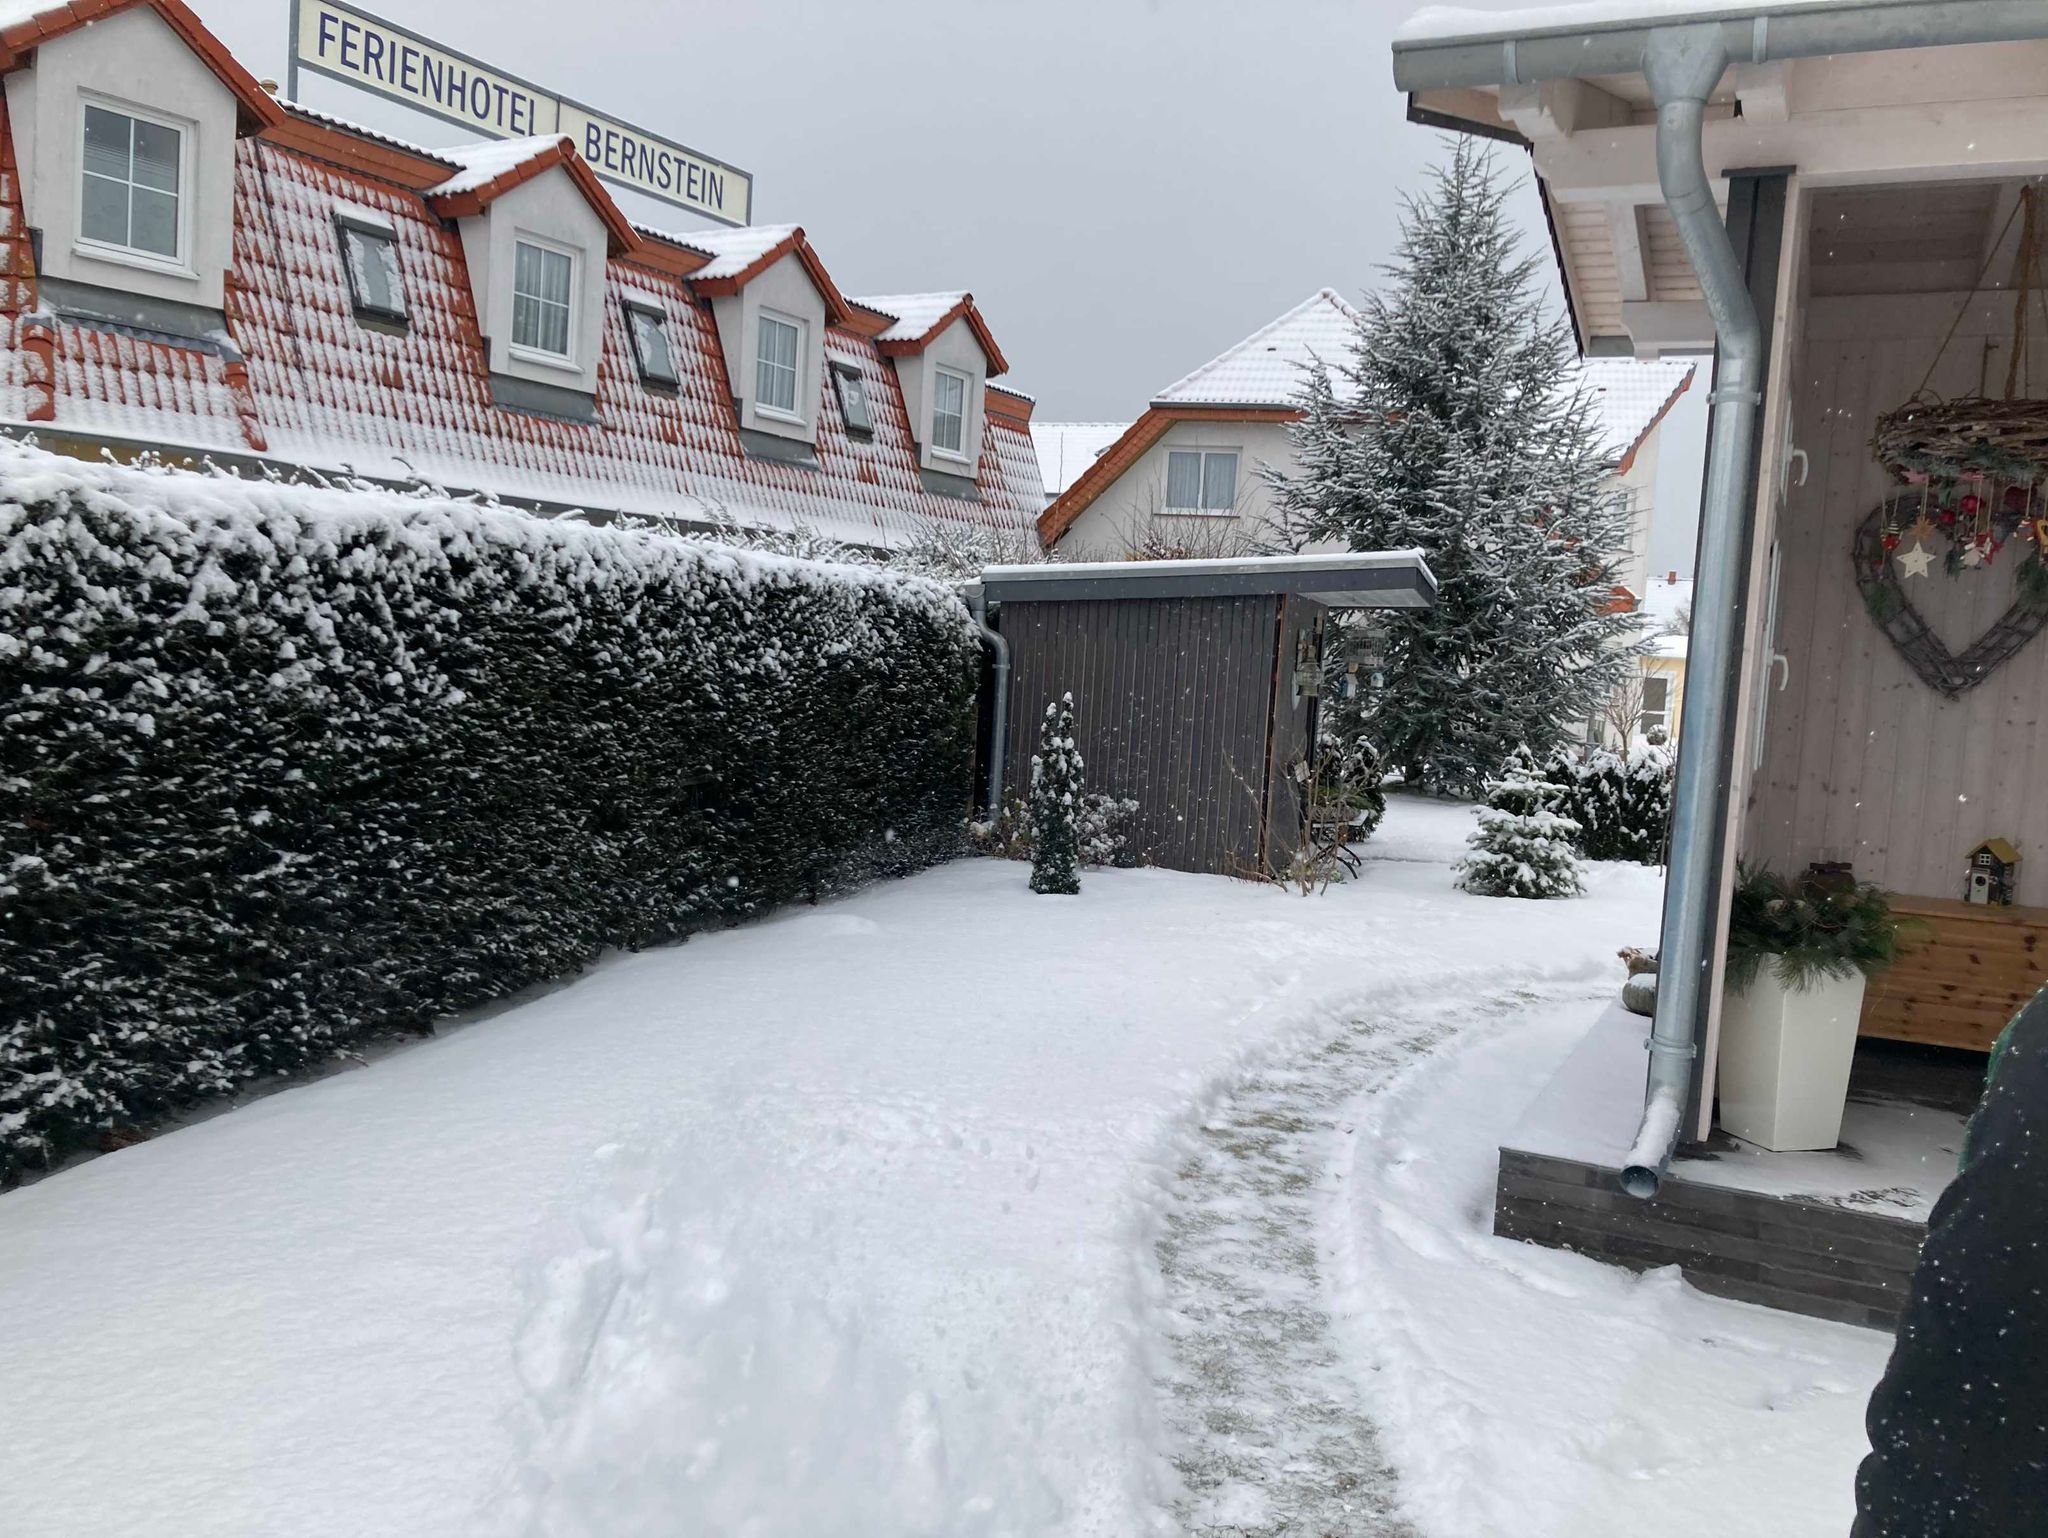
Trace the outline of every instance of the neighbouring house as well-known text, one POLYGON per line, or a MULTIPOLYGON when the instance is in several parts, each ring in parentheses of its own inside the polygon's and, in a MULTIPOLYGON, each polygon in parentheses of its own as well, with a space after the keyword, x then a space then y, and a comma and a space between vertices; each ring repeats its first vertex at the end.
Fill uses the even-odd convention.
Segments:
MULTIPOLYGON (((1262 470, 1294 471, 1296 465, 1289 431, 1308 370, 1330 370, 1340 396, 1359 313, 1333 289, 1325 288, 1159 393, 1131 424, 1058 424, 1033 429, 1052 500, 1038 523, 1042 541, 1068 559, 1097 560, 1143 556, 1224 557, 1285 547, 1286 532, 1262 470)), ((1631 539, 1615 574, 1631 605, 1640 600, 1646 584, 1648 539, 1657 471, 1657 428, 1692 378, 1693 364, 1680 360, 1638 362, 1631 358, 1588 358, 1583 364, 1585 386, 1593 393, 1616 484, 1632 508, 1631 539)))
POLYGON ((1130 426, 1130 422, 1042 422, 1034 419, 1031 425, 1032 440, 1038 456, 1047 506, 1067 490, 1097 459, 1120 439, 1130 426))
POLYGON ((0 429, 79 456, 156 454, 264 473, 334 473, 490 495, 539 512, 649 515, 691 526, 805 527, 850 544, 888 548, 946 524, 1026 534, 1044 506, 1027 397, 995 382, 1008 364, 968 292, 848 298, 797 225, 668 234, 629 222, 566 137, 426 150, 272 97, 177 0, 81 0, 40 9, 28 0, 0 24, 0 261, 0 429))
POLYGON ((1073 695, 1076 737, 1090 790, 1135 803, 1129 847, 1148 864, 1248 878, 1283 876, 1293 869, 1309 826, 1330 611, 1427 607, 1435 601, 1436 581, 1420 551, 1058 563, 987 567, 971 599, 1000 638, 1004 663, 989 702, 991 728, 980 752, 987 808, 1028 787, 1043 711, 1063 695, 1073 695))
POLYGON ((1676 743, 1682 727, 1689 613, 1693 581, 1672 571, 1663 576, 1649 579, 1638 604, 1644 650, 1631 677, 1617 690, 1612 707, 1596 725, 1596 735, 1605 745, 1619 747, 1638 740, 1654 743, 1676 743))
POLYGON ((2032 594, 2048 569, 2041 473, 2023 458, 1956 482, 1957 452, 1907 424, 1908 451, 1874 449, 1881 418, 1914 400, 1921 419, 1962 423, 2048 411, 2038 179, 2048 171, 2048 6, 1925 0, 1604 0, 1525 13, 1434 8, 1416 15, 1394 43, 1394 76, 1417 122, 1501 139, 1528 152, 1555 232, 1559 270, 1586 350, 1643 355, 1716 345, 1708 469, 1688 634, 1674 827, 1655 1022, 1614 1012, 1598 1023, 1520 1128, 1502 1139, 1497 1229, 1639 1265, 1678 1264, 1699 1284, 1735 1296, 1878 1325, 1895 1318, 1933 1199, 1948 1180, 1993 1037, 2048 976, 2048 859, 2021 859, 2013 906, 1963 902, 1971 854, 1993 837, 2022 856, 2048 846, 2048 615, 2032 594), (1924 928, 1901 962, 1866 989, 1846 1085, 1803 1046, 1772 1060, 1747 995, 1732 999, 1724 977, 1728 905, 1738 857, 1792 875, 1817 865, 1882 885, 1924 928), (1758 1090, 1844 1107, 1838 1147, 1775 1153, 1729 1133, 1730 1110, 1758 1090))

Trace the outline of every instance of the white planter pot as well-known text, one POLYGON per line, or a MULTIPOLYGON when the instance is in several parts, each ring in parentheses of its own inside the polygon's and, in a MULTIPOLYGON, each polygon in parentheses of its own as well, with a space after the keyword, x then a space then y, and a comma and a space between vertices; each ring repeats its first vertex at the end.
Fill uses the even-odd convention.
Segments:
POLYGON ((1720 1122, 1725 1131, 1771 1151, 1830 1150, 1838 1144, 1865 985, 1860 974, 1845 980, 1826 979, 1802 991, 1786 987, 1767 964, 1745 991, 1727 993, 1722 1017, 1718 1063, 1720 1122))

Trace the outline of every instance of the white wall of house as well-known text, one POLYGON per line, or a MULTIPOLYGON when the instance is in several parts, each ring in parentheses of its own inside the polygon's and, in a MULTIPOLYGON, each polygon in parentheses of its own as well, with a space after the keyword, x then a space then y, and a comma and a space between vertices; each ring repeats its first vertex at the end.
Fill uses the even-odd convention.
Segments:
POLYGON ((916 354, 894 359, 922 468, 936 473, 971 476, 982 438, 986 358, 966 319, 957 319, 916 354), (933 378, 940 367, 965 376, 968 382, 966 419, 961 452, 955 455, 937 447, 932 440, 933 378))
POLYGON ((1234 553, 1228 546, 1277 539, 1280 522, 1271 491, 1258 471, 1268 465, 1292 474, 1297 468, 1286 424, 1266 421, 1178 421, 1079 516, 1056 547, 1065 558, 1084 560, 1120 559, 1147 541, 1182 542, 1204 552, 1214 547, 1218 554, 1234 553), (1168 456, 1174 450, 1234 450, 1238 455, 1236 507, 1229 515, 1189 515, 1166 512, 1168 456))
POLYGON ((739 407, 742 428, 815 445, 823 382, 823 342, 826 319, 825 303, 799 257, 792 251, 758 275, 737 294, 713 299, 712 306, 734 398, 739 407), (786 415, 759 410, 756 399, 759 318, 764 311, 798 323, 803 336, 795 413, 786 415))
POLYGON ((607 245, 607 227, 567 171, 556 167, 496 198, 483 212, 459 222, 480 324, 489 344, 489 366, 492 372, 591 394, 595 394, 603 333, 607 245), (573 262, 569 356, 560 360, 513 346, 515 244, 522 239, 569 254, 573 262))
POLYGON ((237 102, 226 86, 154 11, 137 7, 75 30, 37 48, 32 66, 7 75, 5 89, 27 220, 42 233, 42 272, 50 277, 215 309, 223 307, 225 273, 230 257, 237 102), (82 238, 81 185, 85 104, 90 102, 176 127, 183 136, 179 194, 180 250, 175 258, 126 253, 82 238))

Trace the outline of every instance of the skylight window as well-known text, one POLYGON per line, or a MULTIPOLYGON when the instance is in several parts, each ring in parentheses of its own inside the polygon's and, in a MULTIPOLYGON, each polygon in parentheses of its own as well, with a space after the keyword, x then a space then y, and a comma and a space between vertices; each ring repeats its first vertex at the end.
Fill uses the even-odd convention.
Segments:
POLYGON ((512 343, 515 348, 557 359, 568 359, 571 354, 571 330, 574 260, 569 253, 521 239, 515 245, 512 343))
POLYGON ((941 368, 935 374, 932 431, 933 448, 939 452, 958 457, 964 457, 968 388, 968 378, 962 374, 941 368))
POLYGON ((671 391, 679 386, 680 378, 669 337, 666 314, 649 306, 628 302, 623 308, 640 377, 644 384, 671 391))
POLYGON ((354 310, 359 317, 390 322, 405 323, 408 313, 394 230, 390 226, 342 214, 336 220, 354 310))
POLYGON ((84 108, 82 172, 79 233, 83 240, 167 261, 179 260, 181 247, 180 191, 184 134, 175 126, 88 103, 84 108))
POLYGON ((873 431, 873 420, 864 377, 855 369, 841 365, 834 365, 833 377, 844 425, 850 433, 871 435, 873 431))

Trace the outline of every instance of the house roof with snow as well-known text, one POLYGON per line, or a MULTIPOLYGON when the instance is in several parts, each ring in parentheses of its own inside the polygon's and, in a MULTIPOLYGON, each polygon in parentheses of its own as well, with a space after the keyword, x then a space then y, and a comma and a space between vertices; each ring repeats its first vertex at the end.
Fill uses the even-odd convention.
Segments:
MULTIPOLYGON (((1023 393, 988 386, 965 471, 934 486, 900 375, 916 362, 892 358, 880 337, 901 322, 848 304, 797 225, 671 235, 628 223, 570 141, 553 137, 427 150, 267 96, 177 0, 77 0, 30 23, 0 0, 0 61, 33 69, 35 45, 123 12, 154 12, 220 77, 237 103, 241 137, 217 150, 231 161, 232 207, 193 206, 192 222, 218 217, 230 225, 215 323, 184 330, 99 319, 78 303, 78 287, 39 272, 28 236, 34 168, 0 178, 0 427, 84 455, 155 448, 172 456, 437 484, 536 507, 810 527, 848 543, 898 545, 931 523, 1028 528, 1045 502, 1023 393), (601 227, 587 385, 571 412, 554 408, 563 390, 505 387, 468 228, 528 181, 566 175, 601 227), (752 366, 733 368, 715 304, 788 255, 798 260, 824 305, 816 370, 805 370, 804 440, 768 440, 744 427, 752 366), (387 240, 405 311, 396 322, 365 317, 336 215, 387 240), (674 382, 643 373, 626 301, 659 321, 674 382), (851 380, 865 396, 868 422, 849 426, 843 403, 851 380)), ((22 144, 0 103, 0 156, 12 171, 22 144)))
POLYGON ((1105 452, 1116 443, 1131 426, 1129 422, 1034 422, 1031 431, 1047 496, 1053 498, 1064 492, 1105 452))
POLYGON ((1619 472, 1625 472, 1637 451, 1693 381, 1697 365, 1686 359, 1652 360, 1601 357, 1584 359, 1579 367, 1585 384, 1596 398, 1599 426, 1607 455, 1619 472))
MULTIPOLYGON (((1355 338, 1359 312, 1334 290, 1326 287, 1154 396, 1154 405, 1225 405, 1292 406, 1298 398, 1311 370, 1331 371, 1349 357, 1355 338)), ((1342 385, 1342 373, 1333 373, 1333 383, 1342 385)))

